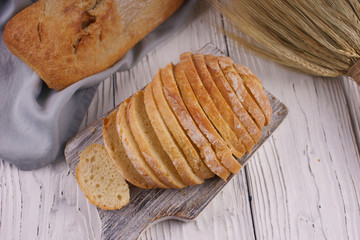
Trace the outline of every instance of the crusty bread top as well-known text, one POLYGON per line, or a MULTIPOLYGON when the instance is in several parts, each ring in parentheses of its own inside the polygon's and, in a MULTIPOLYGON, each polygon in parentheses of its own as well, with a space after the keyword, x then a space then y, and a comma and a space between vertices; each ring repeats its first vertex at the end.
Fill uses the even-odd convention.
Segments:
POLYGON ((247 112, 234 91, 226 79, 219 65, 217 57, 210 55, 205 55, 205 59, 208 69, 211 74, 214 81, 219 90, 226 101, 232 109, 234 113, 238 118, 245 128, 256 144, 256 142, 260 139, 261 135, 261 131, 255 122, 247 112))
POLYGON ((154 171, 161 181, 171 188, 182 188, 186 186, 185 184, 176 170, 172 162, 167 154, 164 150, 155 132, 147 114, 145 109, 143 91, 140 90, 131 97, 128 107, 127 112, 127 116, 129 125, 132 133, 135 139, 144 158, 154 171))
POLYGON ((192 55, 190 52, 180 54, 181 63, 184 68, 184 72, 187 77, 188 82, 192 89, 194 94, 190 96, 196 96, 194 100, 198 99, 197 100, 206 115, 222 138, 227 142, 231 149, 233 154, 239 159, 243 156, 245 152, 245 148, 241 142, 237 137, 234 132, 223 118, 203 84, 200 78, 204 76, 199 76, 198 72, 193 62, 192 55))
POLYGON ((92 144, 85 149, 81 154, 79 163, 76 169, 76 178, 81 189, 91 203, 105 210, 110 210, 119 209, 128 203, 130 198, 129 188, 125 180, 121 175, 114 163, 108 154, 104 146, 97 144, 92 144))
POLYGON ((233 66, 233 61, 228 57, 220 56, 222 57, 218 57, 219 64, 226 78, 241 102, 249 114, 255 121, 259 128, 262 129, 265 123, 265 117, 263 113, 244 86, 242 79, 236 71, 233 66))
POLYGON ((154 172, 148 164, 143 157, 137 144, 132 133, 127 120, 127 109, 130 99, 128 98, 121 104, 118 111, 116 120, 117 122, 117 128, 118 134, 123 145, 126 153, 135 168, 148 184, 152 187, 165 188, 168 186, 161 182, 154 172))
POLYGON ((223 118, 246 148, 247 152, 250 152, 254 145, 254 142, 251 137, 241 123, 225 100, 222 96, 215 83, 212 78, 212 77, 207 68, 203 54, 193 54, 192 57, 194 64, 202 82, 205 88, 209 94, 215 105, 218 110, 223 118))
POLYGON ((244 84, 250 94, 254 99, 261 109, 264 114, 266 119, 265 124, 266 126, 270 123, 272 116, 272 111, 270 102, 268 98, 263 90, 262 84, 255 75, 250 69, 242 65, 238 64, 234 64, 235 69, 244 81, 244 84))
POLYGON ((16 15, 7 23, 4 32, 4 41, 11 52, 27 64, 45 81, 50 88, 61 90, 73 83, 86 77, 102 71, 113 65, 117 61, 131 48, 139 41, 167 18, 182 4, 183 0, 136 0, 132 1, 124 0, 89 0, 85 1, 79 0, 39 0, 16 15))
POLYGON ((232 155, 232 151, 222 137, 218 133, 206 115, 198 102, 192 89, 187 79, 185 72, 186 70, 182 61, 174 67, 174 74, 176 82, 181 94, 184 103, 195 122, 204 135, 209 141, 213 147, 220 161, 229 171, 233 173, 237 173, 241 168, 241 166, 235 159, 232 155))
POLYGON ((186 107, 181 96, 174 77, 173 68, 174 67, 172 63, 169 63, 161 72, 161 78, 163 86, 164 93, 167 101, 168 102, 180 123, 192 141, 199 149, 205 162, 209 168, 217 175, 223 179, 226 180, 230 174, 230 173, 219 160, 215 154, 213 150, 209 141, 207 140, 199 129, 186 107))
POLYGON ((173 137, 174 137, 186 156, 186 158, 193 170, 199 177, 203 179, 207 179, 213 177, 214 175, 204 163, 199 155, 198 151, 184 131, 175 116, 166 100, 163 90, 161 79, 161 69, 155 76, 151 84, 155 101, 159 111, 166 124, 168 128, 171 132, 173 137))
POLYGON ((110 156, 114 162, 122 176, 129 182, 134 185, 141 188, 148 189, 153 187, 144 180, 134 167, 127 155, 124 148, 122 143, 117 133, 116 126, 116 119, 117 111, 112 112, 107 118, 104 118, 103 125, 103 137, 106 148, 110 156))
POLYGON ((151 82, 144 91, 144 101, 147 115, 148 115, 152 126, 163 148, 168 155, 178 173, 186 185, 190 186, 199 184, 203 183, 203 179, 199 178, 193 171, 186 160, 184 155, 181 149, 170 132, 163 119, 156 105, 153 95, 152 91, 151 82))

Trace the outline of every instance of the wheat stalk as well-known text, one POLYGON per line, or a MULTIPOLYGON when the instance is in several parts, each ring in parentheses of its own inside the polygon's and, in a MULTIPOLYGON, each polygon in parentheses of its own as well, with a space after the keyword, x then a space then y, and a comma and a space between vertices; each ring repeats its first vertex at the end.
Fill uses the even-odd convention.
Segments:
MULTIPOLYGON (((208 0, 219 12, 229 19, 233 27, 251 38, 251 40, 236 33, 227 31, 227 35, 239 43, 259 54, 279 63, 305 72, 313 75, 331 77, 343 75, 351 75, 350 67, 359 69, 359 64, 353 65, 360 59, 360 2, 356 0, 236 0, 220 1, 216 0, 208 0)), ((359 83, 359 78, 355 79, 359 83)))

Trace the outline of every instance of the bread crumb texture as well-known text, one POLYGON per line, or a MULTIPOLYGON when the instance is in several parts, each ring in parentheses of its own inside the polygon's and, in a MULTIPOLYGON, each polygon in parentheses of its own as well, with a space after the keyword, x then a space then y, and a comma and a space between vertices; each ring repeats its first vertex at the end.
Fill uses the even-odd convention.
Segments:
POLYGON ((80 161, 76 170, 76 177, 81 189, 91 203, 103 209, 108 210, 119 209, 129 202, 129 189, 128 185, 117 169, 114 163, 108 154, 104 146, 97 144, 92 144, 83 151, 80 156, 80 161))

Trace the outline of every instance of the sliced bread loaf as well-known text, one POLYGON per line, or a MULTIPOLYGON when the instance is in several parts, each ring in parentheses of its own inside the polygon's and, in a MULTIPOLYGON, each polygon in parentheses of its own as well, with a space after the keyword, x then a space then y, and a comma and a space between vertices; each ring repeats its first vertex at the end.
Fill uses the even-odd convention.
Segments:
POLYGON ((154 130, 163 148, 168 155, 174 166, 177 171, 185 184, 190 186, 199 184, 203 183, 203 179, 202 179, 195 175, 185 158, 185 157, 182 151, 171 134, 162 117, 156 106, 151 87, 151 82, 144 91, 144 100, 146 111, 154 130))
POLYGON ((174 67, 174 72, 175 80, 180 91, 183 101, 189 112, 199 128, 212 145, 221 163, 231 172, 235 174, 240 170, 241 166, 235 159, 232 155, 232 151, 231 150, 223 139, 218 133, 199 104, 191 87, 187 79, 186 75, 184 71, 188 71, 183 64, 182 60, 181 62, 174 67))
POLYGON ((238 64, 234 64, 234 67, 244 82, 244 86, 245 86, 249 93, 253 98, 261 109, 265 116, 265 125, 268 125, 270 123, 272 116, 272 111, 270 102, 268 98, 263 90, 262 84, 255 75, 250 69, 242 65, 238 64))
POLYGON ((222 57, 218 57, 219 64, 227 80, 233 89, 240 101, 245 108, 249 114, 255 121, 260 130, 262 129, 265 123, 265 117, 263 113, 246 89, 243 83, 242 79, 236 71, 233 66, 233 61, 228 57, 220 56, 222 57))
POLYGON ((127 99, 120 105, 116 120, 117 124, 117 128, 118 134, 123 145, 126 153, 135 168, 148 184, 152 187, 167 188, 167 185, 161 182, 152 169, 148 164, 143 157, 131 131, 129 125, 127 121, 127 109, 130 99, 127 99))
POLYGON ((236 134, 236 136, 242 143, 246 148, 247 152, 250 152, 254 145, 254 141, 253 140, 239 120, 236 116, 233 111, 222 96, 211 76, 206 66, 204 56, 203 54, 193 54, 192 57, 194 64, 202 82, 209 95, 213 101, 216 107, 223 118, 230 127, 232 131, 236 134))
POLYGON ((116 117, 117 111, 115 111, 108 116, 108 117, 104 119, 103 124, 103 137, 106 148, 110 156, 114 162, 122 176, 129 182, 134 185, 138 187, 146 189, 153 188, 154 186, 148 184, 141 176, 137 171, 131 162, 126 153, 122 143, 117 133, 116 126, 116 117))
POLYGON ((174 77, 173 68, 174 67, 172 63, 169 63, 161 72, 161 82, 162 80, 164 94, 168 103, 171 108, 185 131, 194 144, 198 147, 203 158, 210 170, 223 179, 226 180, 230 174, 230 173, 219 160, 215 154, 208 140, 204 136, 192 118, 182 99, 174 77))
POLYGON ((121 175, 105 148, 105 147, 99 144, 92 144, 85 149, 81 154, 79 163, 76 169, 76 179, 81 189, 91 203, 103 209, 108 210, 120 209, 129 202, 130 195, 129 194, 129 187, 125 180, 121 175))
POLYGON ((252 138, 255 143, 260 139, 261 135, 261 131, 255 122, 247 112, 234 91, 230 85, 227 81, 221 70, 220 66, 219 66, 217 57, 210 55, 205 55, 205 62, 214 82, 227 103, 232 109, 234 113, 238 118, 252 138))
POLYGON ((154 98, 158 109, 165 123, 185 155, 188 162, 195 174, 199 177, 203 179, 207 179, 213 177, 214 175, 204 163, 199 155, 198 150, 193 144, 182 128, 175 116, 166 100, 164 93, 160 75, 161 71, 159 71, 155 76, 151 84, 154 98))
POLYGON ((135 139, 144 158, 154 171, 159 178, 163 182, 167 185, 172 188, 182 188, 186 186, 174 166, 171 160, 163 148, 155 132, 147 114, 144 102, 144 96, 143 91, 140 90, 132 96, 128 106, 127 111, 128 122, 132 133, 135 139))
POLYGON ((240 159, 244 154, 246 150, 244 146, 224 119, 217 108, 209 94, 205 88, 196 69, 192 59, 192 53, 188 52, 184 53, 180 56, 181 63, 184 67, 184 71, 188 81, 193 91, 195 98, 198 102, 207 116, 222 138, 227 142, 231 149, 233 154, 240 159))

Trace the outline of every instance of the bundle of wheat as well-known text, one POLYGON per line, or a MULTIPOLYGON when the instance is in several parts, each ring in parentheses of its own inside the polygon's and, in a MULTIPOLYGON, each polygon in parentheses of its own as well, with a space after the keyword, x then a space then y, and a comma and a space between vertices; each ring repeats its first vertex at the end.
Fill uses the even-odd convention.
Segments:
POLYGON ((360 85, 360 31, 360 1, 356 0, 282 0, 269 0, 265 1, 259 0, 228 0, 224 1, 214 0, 208 1, 222 14, 229 19, 234 27, 251 38, 252 40, 233 33, 226 33, 234 40, 257 53, 279 63, 305 72, 313 75, 331 77, 343 75, 351 76, 360 85))

